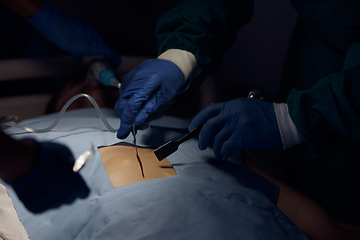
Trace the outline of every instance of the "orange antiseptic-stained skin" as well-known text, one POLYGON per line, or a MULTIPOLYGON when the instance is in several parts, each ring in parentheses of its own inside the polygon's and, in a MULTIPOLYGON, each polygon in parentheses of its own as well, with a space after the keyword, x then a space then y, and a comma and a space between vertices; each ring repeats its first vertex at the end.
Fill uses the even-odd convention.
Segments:
POLYGON ((142 172, 137 158, 134 146, 126 144, 126 145, 120 144, 116 145, 98 148, 106 171, 106 172, 115 188, 129 184, 146 180, 177 175, 173 167, 167 159, 160 161, 157 159, 152 148, 146 148, 138 147, 138 153, 142 163, 144 173, 144 177, 142 176, 142 172))

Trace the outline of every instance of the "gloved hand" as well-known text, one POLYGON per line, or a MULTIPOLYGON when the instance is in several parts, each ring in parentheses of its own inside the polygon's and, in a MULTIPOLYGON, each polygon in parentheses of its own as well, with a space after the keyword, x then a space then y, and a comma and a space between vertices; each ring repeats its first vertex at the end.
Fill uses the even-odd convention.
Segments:
POLYGON ((68 204, 74 201, 78 198, 83 198, 87 197, 90 191, 83 179, 78 173, 73 172, 74 159, 72 154, 66 146, 54 143, 44 142, 42 143, 37 143, 40 150, 40 160, 34 168, 19 180, 10 181, 4 180, 11 185, 14 190, 27 209, 35 213, 39 213, 49 209, 58 207, 63 204, 68 204))
POLYGON ((203 126, 199 136, 198 146, 202 151, 212 144, 216 158, 229 157, 234 150, 259 150, 282 149, 282 141, 273 105, 274 104, 258 99, 238 98, 227 102, 212 104, 207 107, 203 110, 194 118, 189 126, 189 130, 192 130, 196 127, 203 126))
POLYGON ((184 81, 184 76, 178 66, 169 60, 157 59, 145 61, 126 75, 123 79, 120 90, 120 96, 115 107, 115 111, 121 120, 121 124, 117 134, 118 138, 123 139, 127 137, 132 128, 132 124, 139 125, 144 124, 148 117, 158 111, 172 100, 176 96, 184 81))
POLYGON ((61 12, 47 1, 45 1, 38 12, 33 16, 26 20, 30 25, 34 27, 47 39, 53 44, 70 53, 76 56, 95 55, 102 56, 107 59, 109 63, 113 68, 117 68, 121 63, 122 60, 120 56, 113 51, 99 34, 88 24, 61 13, 61 12))

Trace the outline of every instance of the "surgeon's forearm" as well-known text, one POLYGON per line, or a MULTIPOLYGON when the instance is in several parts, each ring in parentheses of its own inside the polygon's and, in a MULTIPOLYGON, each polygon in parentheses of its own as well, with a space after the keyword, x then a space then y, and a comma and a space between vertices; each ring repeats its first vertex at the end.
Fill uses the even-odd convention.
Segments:
POLYGON ((220 66, 221 60, 225 53, 235 40, 237 33, 241 26, 250 21, 253 10, 253 0, 232 1, 212 0, 184 0, 173 8, 163 14, 159 19, 156 25, 155 33, 159 46, 158 51, 159 55, 170 49, 180 49, 192 53, 196 58, 197 64, 202 70, 204 74, 213 72, 220 66))
POLYGON ((1 0, 3 3, 15 11, 16 13, 25 18, 31 17, 31 16, 35 15, 42 5, 45 0, 1 0))

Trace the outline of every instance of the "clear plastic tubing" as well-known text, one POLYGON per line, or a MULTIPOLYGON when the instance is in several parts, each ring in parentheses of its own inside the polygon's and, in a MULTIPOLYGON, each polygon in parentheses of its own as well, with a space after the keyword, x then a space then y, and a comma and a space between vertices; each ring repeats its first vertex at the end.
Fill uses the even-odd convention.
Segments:
POLYGON ((69 100, 68 100, 59 113, 56 118, 54 122, 48 127, 41 129, 35 129, 24 126, 21 125, 14 122, 10 122, 4 123, 4 125, 21 128, 28 132, 41 133, 43 133, 51 131, 58 123, 69 106, 76 100, 81 97, 84 97, 88 99, 92 104, 93 105, 102 121, 108 130, 112 132, 116 132, 118 130, 113 128, 112 128, 105 118, 100 108, 96 102, 92 97, 87 94, 83 93, 81 93, 74 96, 69 100))

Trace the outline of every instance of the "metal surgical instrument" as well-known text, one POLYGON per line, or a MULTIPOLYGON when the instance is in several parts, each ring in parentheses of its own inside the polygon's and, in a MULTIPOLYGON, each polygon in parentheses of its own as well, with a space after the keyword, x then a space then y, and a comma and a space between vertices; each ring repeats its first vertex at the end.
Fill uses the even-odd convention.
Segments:
POLYGON ((95 154, 95 147, 93 143, 91 147, 91 148, 82 153, 75 161, 73 168, 74 173, 75 172, 78 172, 85 164, 86 162, 92 158, 95 154))
POLYGON ((136 140, 136 133, 135 124, 133 124, 133 127, 132 132, 134 140, 134 144, 135 148, 136 156, 137 159, 141 170, 142 176, 144 179, 144 172, 141 160, 139 156, 138 151, 136 140))

